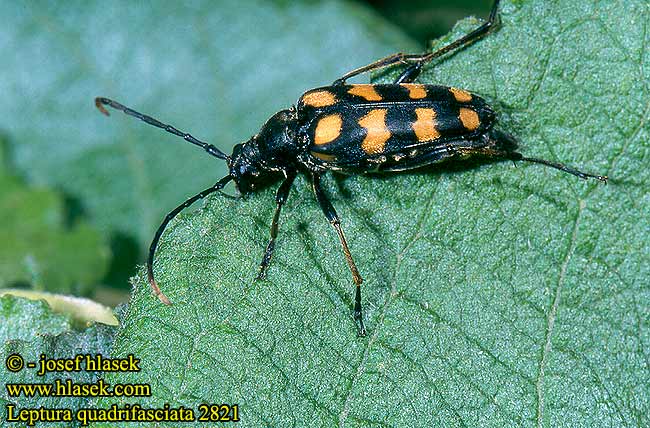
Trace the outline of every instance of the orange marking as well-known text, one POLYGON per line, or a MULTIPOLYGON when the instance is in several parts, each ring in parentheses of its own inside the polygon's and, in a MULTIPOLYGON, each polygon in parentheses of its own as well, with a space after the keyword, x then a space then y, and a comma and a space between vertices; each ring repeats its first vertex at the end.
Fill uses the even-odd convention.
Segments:
POLYGON ((414 131, 419 142, 432 141, 439 138, 440 134, 437 128, 436 113, 433 109, 427 108, 415 108, 417 119, 412 125, 414 131))
POLYGON ((333 155, 311 151, 311 155, 326 162, 332 162, 336 160, 336 157, 333 155))
POLYGON ((375 91, 374 85, 366 84, 360 84, 358 85, 352 85, 348 91, 348 93, 354 95, 359 96, 363 98, 368 101, 381 101, 382 97, 375 91))
POLYGON ((385 148, 385 144, 392 135, 386 126, 386 120, 387 109, 374 109, 358 121, 359 125, 366 129, 367 134, 362 143, 361 146, 365 153, 372 155, 382 153, 385 148))
POLYGON ((480 120, 477 113, 473 110, 468 108, 460 108, 459 118, 465 128, 472 131, 478 128, 480 124, 480 120))
POLYGON ((342 127, 342 117, 338 114, 331 114, 320 119, 316 127, 314 144, 319 145, 324 145, 336 139, 340 135, 342 127))
POLYGON ((336 103, 336 99, 335 95, 328 91, 321 90, 307 93, 302 97, 302 102, 306 105, 317 107, 325 107, 330 106, 336 103))
POLYGON ((401 84, 401 86, 405 87, 409 92, 409 97, 412 99, 421 99, 426 97, 427 93, 424 85, 420 84, 401 84))
POLYGON ((469 92, 462 89, 452 87, 449 89, 456 100, 456 101, 461 102, 468 102, 472 100, 472 96, 469 92))

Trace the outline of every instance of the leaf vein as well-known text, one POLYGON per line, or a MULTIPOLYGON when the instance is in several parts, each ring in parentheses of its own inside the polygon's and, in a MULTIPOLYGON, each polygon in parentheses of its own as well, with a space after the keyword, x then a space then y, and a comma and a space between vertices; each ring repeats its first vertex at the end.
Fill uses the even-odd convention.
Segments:
POLYGON ((583 199, 579 201, 579 209, 575 219, 571 238, 567 252, 562 265, 556 289, 547 320, 546 335, 545 342, 540 363, 536 385, 537 399, 537 427, 540 428, 543 426, 545 406, 544 395, 544 390, 545 370, 549 360, 552 347, 552 336, 559 307, 562 288, 566 278, 567 269, 572 256, 575 251, 580 223, 583 211, 586 205, 583 199))

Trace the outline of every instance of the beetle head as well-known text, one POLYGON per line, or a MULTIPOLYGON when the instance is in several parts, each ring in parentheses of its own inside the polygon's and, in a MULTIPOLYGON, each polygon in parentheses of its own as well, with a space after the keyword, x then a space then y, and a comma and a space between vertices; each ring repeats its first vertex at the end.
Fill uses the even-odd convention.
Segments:
POLYGON ((252 139, 247 142, 235 145, 231 156, 228 163, 230 175, 235 183, 239 191, 244 194, 254 190, 256 183, 265 175, 263 166, 259 162, 259 151, 257 146, 252 139))

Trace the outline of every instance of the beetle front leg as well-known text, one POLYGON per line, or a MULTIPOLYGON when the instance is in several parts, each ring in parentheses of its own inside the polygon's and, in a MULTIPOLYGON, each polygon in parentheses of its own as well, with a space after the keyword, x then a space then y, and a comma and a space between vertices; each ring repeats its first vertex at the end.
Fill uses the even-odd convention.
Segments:
POLYGON ((317 200, 323 212, 330 223, 335 228, 342 246, 345 257, 353 278, 356 288, 355 295, 354 314, 354 318, 359 324, 358 336, 366 336, 366 331, 363 321, 361 301, 361 285, 363 280, 357 268, 350 251, 342 229, 339 218, 333 206, 323 191, 320 182, 320 175, 313 173, 312 178, 313 189, 317 200))
POLYGON ((277 190, 276 197, 276 202, 277 204, 270 230, 270 239, 265 251, 256 279, 260 280, 265 278, 267 269, 269 265, 275 245, 275 241, 277 237, 279 226, 279 218, 282 207, 286 201, 293 182, 296 177, 296 171, 290 171, 285 173, 285 179, 277 190))

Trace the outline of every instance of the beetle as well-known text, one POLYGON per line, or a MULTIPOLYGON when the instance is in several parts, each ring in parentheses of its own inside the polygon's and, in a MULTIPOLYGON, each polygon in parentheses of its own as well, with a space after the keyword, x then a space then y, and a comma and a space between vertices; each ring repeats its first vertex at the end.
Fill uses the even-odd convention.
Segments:
POLYGON ((336 231, 355 286, 354 315, 360 337, 365 335, 361 301, 362 278, 352 256, 337 213, 322 188, 320 176, 329 171, 351 174, 361 174, 412 170, 455 158, 483 157, 542 164, 585 179, 592 178, 606 182, 608 177, 586 173, 558 162, 525 156, 516 151, 518 145, 516 139, 505 132, 496 129, 497 114, 483 98, 464 89, 445 86, 415 83, 424 65, 436 58, 474 42, 496 28, 499 0, 495 0, 488 19, 476 29, 432 53, 414 54, 396 53, 349 72, 328 86, 310 90, 303 94, 295 105, 272 116, 251 139, 235 146, 230 156, 217 148, 171 126, 105 97, 95 98, 95 106, 108 116, 106 105, 182 138, 227 163, 229 174, 210 187, 193 196, 167 214, 155 234, 150 247, 147 263, 148 280, 154 294, 165 304, 171 304, 156 282, 153 270, 156 247, 167 225, 178 213, 198 200, 224 188, 232 180, 241 194, 255 191, 256 186, 283 178, 275 196, 276 206, 270 229, 270 237, 261 261, 257 278, 264 279, 272 256, 278 234, 280 214, 298 172, 308 174, 317 201, 328 221, 336 231), (362 73, 400 64, 407 66, 392 84, 347 84, 347 80, 362 73))

